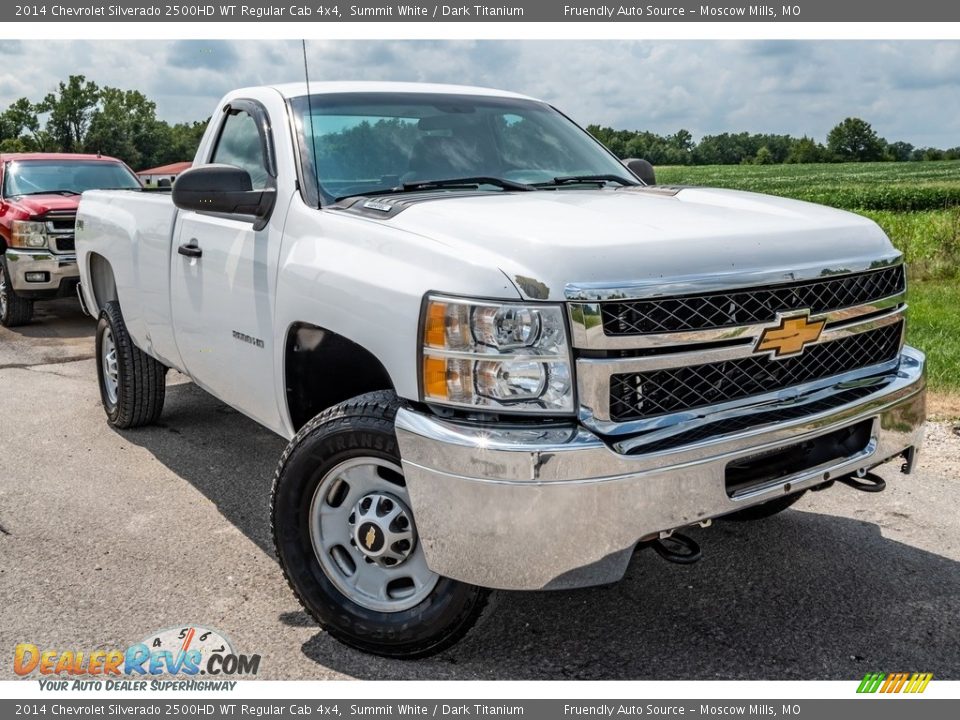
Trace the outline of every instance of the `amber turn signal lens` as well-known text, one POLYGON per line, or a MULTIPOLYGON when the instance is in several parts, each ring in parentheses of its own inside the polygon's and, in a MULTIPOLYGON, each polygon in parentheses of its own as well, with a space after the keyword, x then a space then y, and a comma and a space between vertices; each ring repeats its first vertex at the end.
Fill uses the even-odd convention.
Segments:
POLYGON ((428 306, 426 317, 426 325, 424 331, 425 341, 428 346, 435 347, 445 347, 446 343, 446 313, 447 307, 446 303, 441 302, 431 301, 428 306))
POLYGON ((445 358, 429 357, 424 357, 423 370, 424 386, 425 396, 429 398, 437 398, 444 399, 448 397, 447 374, 447 362, 445 358))

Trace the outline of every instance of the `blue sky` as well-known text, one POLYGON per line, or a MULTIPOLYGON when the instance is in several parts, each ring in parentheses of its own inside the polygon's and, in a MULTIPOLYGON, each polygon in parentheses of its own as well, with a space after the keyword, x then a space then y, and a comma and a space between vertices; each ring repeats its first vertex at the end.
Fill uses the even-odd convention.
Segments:
MULTIPOLYGON (((960 147, 960 42, 950 41, 349 41, 308 41, 311 80, 399 80, 477 84, 530 94, 553 103, 582 124, 593 123, 665 133, 686 127, 698 138, 705 134, 740 130, 811 135, 822 141, 831 127, 847 116, 862 116, 890 141, 904 140, 919 146, 960 147)), ((83 74, 101 84, 140 90, 157 102, 159 116, 170 121, 204 119, 225 90, 244 85, 302 80, 303 66, 300 41, 47 41, 33 43, 9 41, 0 44, 0 109, 24 94, 35 101, 69 74, 83 74)))

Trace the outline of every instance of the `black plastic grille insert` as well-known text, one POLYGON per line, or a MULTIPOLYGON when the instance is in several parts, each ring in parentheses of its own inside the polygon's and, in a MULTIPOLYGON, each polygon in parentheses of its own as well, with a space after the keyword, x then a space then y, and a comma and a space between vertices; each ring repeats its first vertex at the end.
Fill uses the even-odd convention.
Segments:
POLYGON ((778 313, 798 309, 808 309, 815 315, 871 302, 902 293, 905 289, 904 265, 858 274, 832 277, 784 285, 707 294, 645 300, 601 303, 601 314, 604 330, 608 336, 626 336, 701 330, 771 322, 775 320, 778 313))
POLYGON ((808 347, 801 355, 776 361, 765 354, 718 362, 643 372, 611 375, 610 383, 610 418, 616 422, 639 420, 755 396, 891 361, 898 355, 902 333, 902 322, 808 347))

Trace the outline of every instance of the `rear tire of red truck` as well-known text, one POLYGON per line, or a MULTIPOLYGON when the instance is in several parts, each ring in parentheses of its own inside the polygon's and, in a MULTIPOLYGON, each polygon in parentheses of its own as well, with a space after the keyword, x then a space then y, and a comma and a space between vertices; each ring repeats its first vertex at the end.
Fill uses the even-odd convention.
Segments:
POLYGON ((332 637, 359 650, 387 657, 414 658, 435 654, 457 642, 473 626, 487 605, 489 590, 439 576, 428 568, 419 538, 404 478, 393 422, 400 402, 392 391, 379 391, 354 398, 322 412, 299 431, 280 459, 273 487, 272 526, 277 555, 290 586, 305 609, 332 637))

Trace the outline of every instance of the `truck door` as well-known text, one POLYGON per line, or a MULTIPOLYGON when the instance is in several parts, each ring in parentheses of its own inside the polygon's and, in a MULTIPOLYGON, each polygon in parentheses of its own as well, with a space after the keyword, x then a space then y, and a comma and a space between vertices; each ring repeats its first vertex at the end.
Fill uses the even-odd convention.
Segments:
MULTIPOLYGON (((185 368, 196 384, 274 430, 282 428, 275 395, 274 374, 274 319, 277 269, 282 233, 283 212, 277 208, 264 228, 256 231, 252 218, 182 210, 174 234, 171 257, 171 295, 173 323, 177 343, 185 368)), ((273 140, 266 109, 254 100, 232 101, 222 114, 217 137, 205 162, 235 165, 249 171, 255 189, 276 186, 276 170, 273 140)))

